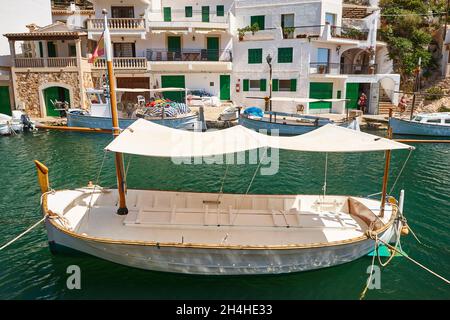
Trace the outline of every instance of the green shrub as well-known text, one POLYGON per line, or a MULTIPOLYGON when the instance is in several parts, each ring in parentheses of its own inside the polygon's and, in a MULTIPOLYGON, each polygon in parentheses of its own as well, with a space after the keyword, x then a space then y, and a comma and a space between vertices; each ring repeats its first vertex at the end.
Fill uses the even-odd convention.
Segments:
POLYGON ((432 87, 427 90, 426 91, 427 94, 426 99, 431 101, 438 100, 442 98, 443 98, 444 94, 443 90, 439 87, 432 87))
POLYGON ((450 112, 450 107, 445 106, 441 106, 438 110, 438 112, 450 112))

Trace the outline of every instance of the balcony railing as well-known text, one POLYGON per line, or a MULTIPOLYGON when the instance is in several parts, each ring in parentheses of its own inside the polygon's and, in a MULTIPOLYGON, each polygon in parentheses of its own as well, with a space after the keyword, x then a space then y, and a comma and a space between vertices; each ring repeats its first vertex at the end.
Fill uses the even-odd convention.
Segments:
POLYGON ((184 49, 178 50, 156 49, 147 49, 146 53, 146 57, 148 61, 213 61, 232 62, 232 55, 230 50, 222 50, 200 49, 184 49))
POLYGON ((229 16, 228 12, 224 12, 223 15, 217 15, 217 12, 212 10, 212 6, 210 12, 209 10, 209 14, 204 13, 200 10, 193 10, 190 17, 186 17, 186 13, 184 9, 172 9, 169 15, 165 15, 164 12, 155 10, 149 12, 149 20, 150 24, 157 22, 183 22, 190 23, 194 22, 217 23, 224 23, 224 24, 229 22, 229 16))
MULTIPOLYGON (((121 58, 123 57, 119 58, 113 58, 113 65, 114 69, 119 70, 146 70, 147 68, 147 62, 146 58, 130 57, 121 58)), ((106 63, 105 59, 98 59, 95 63, 93 67, 95 69, 106 69, 106 63)))
POLYGON ((316 63, 310 63, 310 74, 330 74, 334 75, 357 74, 361 74, 365 75, 372 74, 377 74, 377 65, 359 64, 353 64, 331 63, 316 63))
POLYGON ((77 61, 76 57, 52 57, 50 58, 15 58, 15 67, 20 68, 42 68, 47 67, 54 68, 58 68, 77 67, 77 61))
POLYGON ((364 41, 368 39, 369 31, 370 30, 361 29, 350 27, 343 27, 331 26, 331 33, 332 37, 339 38, 364 41))
MULTIPOLYGON (((112 30, 129 30, 144 31, 146 30, 145 19, 139 18, 109 18, 108 21, 108 27, 112 30)), ((87 21, 88 31, 102 31, 104 28, 104 19, 88 19, 87 21)))

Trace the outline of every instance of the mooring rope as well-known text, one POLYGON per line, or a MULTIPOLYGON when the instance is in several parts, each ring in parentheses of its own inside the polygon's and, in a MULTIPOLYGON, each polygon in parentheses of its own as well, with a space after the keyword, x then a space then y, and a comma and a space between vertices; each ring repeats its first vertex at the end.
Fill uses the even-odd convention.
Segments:
POLYGON ((394 190, 395 186, 397 183, 405 168, 407 163, 411 156, 413 150, 410 150, 408 155, 399 173, 396 178, 396 179, 393 184, 390 190, 389 194, 392 194, 393 190, 394 190))
POLYGON ((406 255, 402 252, 396 249, 396 248, 380 239, 378 240, 389 248, 395 251, 407 259, 423 269, 427 271, 438 278, 442 280, 448 284, 450 284, 450 281, 428 268, 423 265, 417 261, 406 255))
POLYGON ((46 216, 44 216, 44 217, 30 227, 20 234, 11 240, 7 242, 7 243, 0 247, 0 251, 6 248, 18 240, 31 231, 46 219, 46 216))
POLYGON ((378 243, 376 240, 374 243, 374 253, 372 259, 370 274, 369 273, 369 278, 367 279, 365 288, 363 290, 360 295, 360 300, 363 300, 366 294, 369 287, 369 285, 372 279, 372 277, 375 261, 375 253, 378 252, 378 243))

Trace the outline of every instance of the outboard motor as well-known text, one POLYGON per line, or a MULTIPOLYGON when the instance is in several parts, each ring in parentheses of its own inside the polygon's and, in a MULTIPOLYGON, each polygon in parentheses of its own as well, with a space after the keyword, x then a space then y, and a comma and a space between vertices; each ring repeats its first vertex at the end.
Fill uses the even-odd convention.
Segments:
POLYGON ((35 126, 33 122, 31 120, 27 114, 22 114, 21 117, 21 123, 22 121, 24 131, 27 130, 27 131, 31 131, 35 130, 35 126))

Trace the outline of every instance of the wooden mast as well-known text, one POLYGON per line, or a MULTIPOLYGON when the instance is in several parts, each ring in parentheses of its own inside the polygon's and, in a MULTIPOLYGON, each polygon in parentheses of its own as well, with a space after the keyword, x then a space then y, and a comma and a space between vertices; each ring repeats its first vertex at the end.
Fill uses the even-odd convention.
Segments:
MULTIPOLYGON (((382 189, 382 193, 380 211, 380 217, 384 217, 385 206, 386 202, 386 198, 387 188, 389 176, 389 172, 391 156, 391 150, 386 150, 385 153, 385 165, 383 178, 382 189)), ((388 138, 392 140, 392 128, 388 128, 388 138)))
MULTIPOLYGON (((117 137, 120 133, 117 108, 117 104, 115 88, 115 83, 113 67, 111 41, 108 25, 107 10, 103 9, 102 13, 104 14, 104 33, 103 35, 108 76, 110 103, 112 122, 112 128, 113 136, 117 137)), ((125 215, 129 213, 126 205, 126 199, 125 194, 126 184, 124 174, 124 167, 122 153, 116 152, 115 155, 115 163, 118 187, 119 199, 119 206, 117 212, 118 215, 125 215)))

